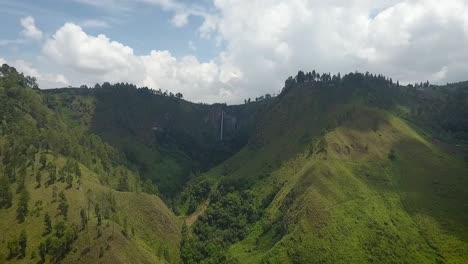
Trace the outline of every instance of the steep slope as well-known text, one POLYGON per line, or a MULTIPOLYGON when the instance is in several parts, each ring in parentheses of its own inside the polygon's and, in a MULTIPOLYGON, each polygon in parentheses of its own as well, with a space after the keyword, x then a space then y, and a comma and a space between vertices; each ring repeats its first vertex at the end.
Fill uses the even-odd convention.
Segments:
POLYGON ((28 88, 34 85, 34 79, 20 74, 13 68, 3 65, 1 69, 0 88, 0 199, 0 262, 19 263, 97 263, 177 263, 179 259, 179 246, 181 227, 181 222, 158 197, 141 192, 140 180, 137 173, 124 166, 126 162, 117 150, 102 141, 100 137, 88 132, 87 128, 78 123, 72 124, 61 115, 52 111, 46 106, 47 102, 39 91, 28 88))
POLYGON ((288 87, 275 101, 261 119, 247 147, 218 167, 195 180, 182 196, 183 206, 190 200, 211 201, 208 209, 190 229, 185 231, 181 251, 183 260, 187 263, 380 263, 462 263, 468 259, 468 192, 465 187, 468 183, 468 165, 459 157, 444 152, 417 128, 397 116, 404 105, 401 96, 406 89, 379 77, 367 77, 350 74, 340 80, 309 83, 297 83, 288 87))
POLYGON ((0 242, 0 262, 28 263, 281 263, 464 263, 468 258, 468 192, 467 137, 468 120, 464 111, 468 100, 468 87, 466 83, 438 87, 427 84, 403 87, 382 76, 352 73, 343 77, 300 72, 297 77, 288 79, 281 94, 275 98, 239 106, 193 104, 178 98, 126 84, 104 84, 93 89, 61 89, 44 92, 33 89, 36 80, 18 73, 4 64, 0 81, 0 228, 3 236, 0 242), (180 217, 176 216, 156 194, 156 185, 180 217))
POLYGON ((173 197, 180 191, 191 175, 204 171, 218 164, 239 150, 246 142, 254 124, 256 115, 262 110, 267 101, 246 104, 237 106, 195 104, 173 96, 165 95, 160 92, 125 84, 116 84, 112 85, 105 83, 101 86, 97 86, 93 89, 61 89, 45 91, 49 106, 59 112, 66 113, 70 119, 87 124, 90 131, 99 135, 108 143, 123 152, 129 164, 137 170, 144 180, 149 179, 156 184, 160 192, 167 200, 173 197), (221 123, 223 128, 221 137, 221 123))
POLYGON ((406 260, 412 263, 435 262, 462 263, 468 256, 467 248, 466 203, 468 196, 466 189, 468 171, 466 164, 443 153, 422 139, 402 121, 393 117, 387 117, 375 110, 366 109, 335 129, 324 135, 323 149, 309 157, 305 152, 272 176, 282 185, 266 212, 267 226, 270 222, 273 228, 279 226, 282 232, 261 229, 241 243, 231 248, 233 255, 239 254, 245 257, 244 261, 251 262, 255 259, 279 263, 325 262, 330 263, 361 263, 365 262, 392 263, 406 260), (361 122, 370 124, 376 120, 388 120, 373 130, 355 126, 361 122), (276 243, 262 253, 262 243, 272 237, 279 236, 276 243))

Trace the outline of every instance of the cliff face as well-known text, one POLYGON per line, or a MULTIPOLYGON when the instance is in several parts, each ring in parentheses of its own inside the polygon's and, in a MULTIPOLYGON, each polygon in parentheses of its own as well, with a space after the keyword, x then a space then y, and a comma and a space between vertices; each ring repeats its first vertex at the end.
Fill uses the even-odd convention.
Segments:
POLYGON ((97 134, 124 153, 126 157, 144 178, 148 178, 158 185, 160 191, 168 197, 180 190, 191 174, 204 171, 220 163, 243 147, 246 143, 255 125, 257 116, 267 104, 262 102, 233 106, 222 104, 205 105, 192 103, 178 98, 158 95, 147 89, 140 89, 122 84, 118 84, 94 89, 59 89, 46 91, 46 100, 51 107, 69 115, 70 119, 89 124, 90 131, 97 134), (223 123, 223 135, 221 141, 221 123, 223 123))

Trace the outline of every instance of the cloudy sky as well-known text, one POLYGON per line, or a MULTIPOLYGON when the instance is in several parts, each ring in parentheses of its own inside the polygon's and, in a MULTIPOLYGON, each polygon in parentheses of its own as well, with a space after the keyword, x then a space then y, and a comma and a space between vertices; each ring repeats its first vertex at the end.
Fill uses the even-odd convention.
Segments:
POLYGON ((382 73, 402 83, 410 83, 428 80, 434 83, 441 83, 468 80, 468 0, 203 0, 196 1, 178 0, 0 0, 0 63, 7 62, 26 74, 36 76, 42 89, 105 82, 130 82, 141 86, 183 93, 187 99, 198 102, 219 102, 238 103, 249 97, 278 92, 289 75, 294 75, 299 70, 338 73, 357 71, 382 73))

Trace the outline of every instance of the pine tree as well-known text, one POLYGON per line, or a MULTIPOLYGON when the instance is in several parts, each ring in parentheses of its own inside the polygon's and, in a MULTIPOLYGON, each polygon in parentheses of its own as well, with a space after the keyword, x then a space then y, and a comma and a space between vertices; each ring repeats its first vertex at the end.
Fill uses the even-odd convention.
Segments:
POLYGON ((41 153, 40 157, 39 162, 41 165, 41 170, 45 168, 46 167, 47 159, 46 155, 43 153, 41 153))
POLYGON ((57 200, 57 194, 58 188, 55 186, 53 186, 52 191, 52 202, 56 202, 57 200))
POLYGON ((47 166, 48 168, 49 178, 46 186, 54 184, 56 180, 57 174, 56 170, 56 166, 54 164, 50 163, 49 162, 47 166))
POLYGON ((81 219, 82 230, 84 230, 87 226, 88 219, 86 213, 85 209, 82 208, 80 211, 80 215, 81 219))
POLYGON ((102 222, 102 216, 100 208, 98 204, 96 204, 95 209, 95 213, 98 220, 98 226, 100 226, 102 222))
POLYGON ((45 236, 51 233, 52 231, 52 224, 51 219, 48 213, 47 212, 44 216, 44 231, 42 235, 45 236))
POLYGON ((23 223, 28 212, 29 193, 28 193, 26 189, 23 189, 20 194, 20 196, 18 202, 18 206, 16 211, 17 215, 17 219, 19 223, 23 223))
POLYGON ((9 181, 7 177, 3 176, 4 177, 0 177, 0 208, 7 208, 11 207, 12 203, 12 195, 10 191, 9 185, 10 185, 9 181))
POLYGON ((20 235, 18 242, 19 248, 18 258, 20 259, 25 257, 26 256, 27 242, 27 235, 25 231, 23 230, 20 235))
POLYGON ((59 203, 57 208, 59 212, 59 215, 61 215, 65 218, 63 219, 67 219, 68 211, 68 209, 69 205, 68 205, 66 197, 63 191, 62 190, 59 194, 59 203))
POLYGON ((45 263, 45 259, 47 254, 47 245, 43 242, 41 242, 39 246, 39 253, 41 260, 40 258, 40 263, 45 263))
POLYGON ((41 187, 41 183, 42 175, 40 171, 37 171, 35 178, 36 180, 36 185, 37 183, 36 188, 37 188, 41 187))
POLYGON ((68 174, 68 176, 66 178, 67 187, 65 188, 70 189, 72 187, 73 183, 73 176, 70 174, 68 174))
POLYGON ((75 161, 74 164, 74 171, 75 175, 79 178, 81 177, 81 171, 79 165, 77 161, 75 161))

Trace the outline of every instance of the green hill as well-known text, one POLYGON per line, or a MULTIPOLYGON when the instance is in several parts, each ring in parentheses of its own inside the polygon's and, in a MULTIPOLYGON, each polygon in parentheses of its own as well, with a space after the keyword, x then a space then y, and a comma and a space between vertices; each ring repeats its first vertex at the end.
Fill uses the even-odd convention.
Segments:
POLYGON ((137 170, 144 179, 149 179, 157 185, 161 194, 168 200, 174 197, 181 189, 190 176, 206 170, 218 164, 239 150, 246 142, 254 123, 256 115, 264 108, 266 101, 239 106, 227 106, 223 104, 206 105, 192 103, 174 96, 165 95, 160 92, 125 84, 113 84, 105 83, 92 89, 85 88, 46 90, 45 94, 49 107, 67 116, 67 119, 78 121, 124 154, 129 166, 137 170), (221 141, 221 116, 223 116, 223 135, 221 141))
POLYGON ((82 263, 178 263, 181 221, 166 206, 158 197, 140 192, 142 188, 138 174, 125 166, 126 162, 122 154, 83 127, 70 124, 57 113, 46 107, 46 98, 38 91, 27 86, 33 86, 34 80, 19 73, 13 68, 4 65, 1 69, 4 77, 0 78, 0 156, 1 160, 0 171, 0 230, 2 234, 0 242, 0 263, 39 263, 45 262, 82 263), (49 218, 49 224, 45 223, 46 214, 49 218))
MULTIPOLYGON (((381 77, 350 74, 340 80, 286 84, 286 88, 261 118, 247 146, 220 166, 197 179, 182 197, 186 200, 211 201, 205 213, 184 236, 181 251, 185 263, 326 263, 464 263, 468 258, 468 203, 467 178, 468 168, 462 152, 459 156, 446 152, 430 134, 453 134, 450 140, 459 142, 462 149, 467 134, 461 129, 449 132, 439 127, 433 119, 423 119, 414 114, 402 110, 417 106, 421 108, 432 103, 423 92, 395 85, 381 77), (197 190, 206 185, 211 186, 209 195, 199 197, 197 190), (421 126, 416 127, 411 120, 417 120, 421 126)), ((435 113, 425 112, 418 115, 442 115, 444 108, 435 113)), ((461 113, 452 113, 452 118, 467 118, 461 113)), ((466 87, 456 93, 465 92, 461 100, 466 100, 466 87)))
POLYGON ((294 78, 288 78, 280 95, 237 106, 193 104, 177 96, 127 84, 105 84, 90 88, 85 87, 41 91, 33 88, 36 82, 4 64, 0 81, 0 221, 1 241, 0 262, 23 263, 375 263, 465 263, 468 258, 468 147, 468 86, 467 82, 440 86, 425 84, 402 86, 380 75, 351 73, 344 76, 301 72, 294 78))

